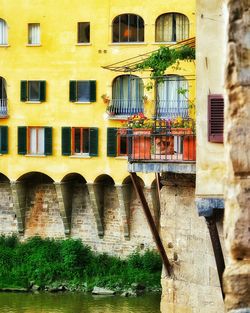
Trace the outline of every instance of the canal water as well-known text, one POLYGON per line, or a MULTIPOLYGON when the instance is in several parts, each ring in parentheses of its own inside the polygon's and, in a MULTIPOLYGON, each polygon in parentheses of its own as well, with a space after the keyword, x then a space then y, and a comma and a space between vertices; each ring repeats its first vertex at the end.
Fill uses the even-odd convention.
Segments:
POLYGON ((82 293, 57 293, 53 294, 49 293, 39 293, 35 294, 31 293, 0 293, 0 312, 3 313, 160 313, 160 294, 149 294, 144 296, 127 298, 118 296, 112 296, 108 297, 87 295, 82 293))

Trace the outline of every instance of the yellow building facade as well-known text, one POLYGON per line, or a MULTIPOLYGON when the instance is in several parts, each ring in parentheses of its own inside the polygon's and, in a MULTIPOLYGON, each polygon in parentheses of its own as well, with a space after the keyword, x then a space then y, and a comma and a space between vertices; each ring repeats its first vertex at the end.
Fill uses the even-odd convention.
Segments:
MULTIPOLYGON (((109 116, 106 112, 106 105, 101 97, 106 94, 112 100, 112 85, 116 77, 125 74, 106 70, 101 67, 159 48, 159 44, 166 44, 179 38, 157 38, 156 23, 158 17, 169 12, 173 16, 173 12, 185 15, 189 21, 181 36, 194 37, 195 29, 195 12, 194 1, 172 1, 168 3, 161 1, 145 1, 142 6, 130 1, 93 1, 86 3, 75 0, 70 2, 52 1, 22 1, 17 4, 13 1, 1 1, 1 20, 5 22, 6 37, 0 46, 0 66, 7 96, 7 118, 1 119, 0 124, 8 127, 8 153, 1 155, 0 162, 1 172, 12 181, 16 180, 27 172, 41 172, 48 175, 55 181, 60 182, 67 173, 79 173, 89 182, 94 182, 97 176, 104 174, 110 175, 116 183, 122 183, 127 174, 127 162, 126 157, 107 157, 107 127, 121 127, 121 122, 109 116), (62 156, 62 127, 98 128, 98 146, 95 157, 87 154, 62 156), (18 154, 18 126, 35 127, 52 127, 52 139, 51 154, 45 156, 43 152, 39 153, 29 151, 29 136, 39 136, 37 131, 27 129, 27 148, 23 155, 18 154), (94 99, 70 102, 70 81, 95 81, 96 90, 94 99), (43 101, 25 99, 21 102, 21 81, 26 81, 26 93, 35 92, 41 86, 31 81, 44 81, 46 90, 43 101), (124 23, 137 23, 136 31, 141 32, 138 36, 130 34, 132 42, 128 42, 126 38, 114 38, 114 27, 120 27, 117 31, 122 36, 124 23), (129 15, 130 22, 119 21, 114 25, 115 18, 124 15, 129 15), (87 35, 81 34, 85 31, 87 35)), ((194 68, 193 64, 184 63, 177 75, 187 75, 194 74, 194 68)), ((149 100, 143 109, 148 116, 154 112, 154 105, 149 100)), ((143 93, 152 101, 154 98, 154 90, 149 92, 144 89, 143 93)), ((146 184, 150 186, 152 179, 144 177, 146 184)), ((136 71, 135 76, 150 76, 136 71)), ((194 99, 194 82, 190 81, 192 91, 194 99)), ((162 23, 169 23, 169 28, 173 28, 170 19, 162 23)), ((127 116, 134 112, 129 109, 127 116)), ((143 79, 144 86, 148 79, 143 79)))

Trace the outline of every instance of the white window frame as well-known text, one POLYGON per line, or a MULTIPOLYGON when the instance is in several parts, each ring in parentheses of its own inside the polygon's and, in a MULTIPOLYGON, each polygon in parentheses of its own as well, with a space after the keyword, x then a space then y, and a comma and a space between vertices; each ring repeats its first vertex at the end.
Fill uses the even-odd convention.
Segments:
POLYGON ((45 128, 43 127, 28 127, 28 154, 31 155, 45 155, 45 128))
POLYGON ((28 45, 35 46, 40 45, 41 43, 41 38, 40 23, 28 23, 28 45))
POLYGON ((6 21, 0 18, 0 45, 4 46, 8 45, 8 29, 6 21))

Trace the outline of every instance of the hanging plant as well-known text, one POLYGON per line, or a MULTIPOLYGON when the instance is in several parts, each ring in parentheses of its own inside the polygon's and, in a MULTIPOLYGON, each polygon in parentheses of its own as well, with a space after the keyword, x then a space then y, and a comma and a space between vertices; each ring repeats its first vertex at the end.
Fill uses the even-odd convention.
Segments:
POLYGON ((177 49, 170 49, 169 47, 161 46, 157 51, 152 53, 147 59, 140 63, 136 66, 138 70, 146 70, 150 69, 152 71, 150 75, 152 79, 156 79, 157 77, 160 82, 162 76, 165 74, 166 69, 173 65, 177 63, 177 67, 178 69, 179 62, 180 60, 191 61, 195 59, 195 49, 188 46, 183 46, 177 49))

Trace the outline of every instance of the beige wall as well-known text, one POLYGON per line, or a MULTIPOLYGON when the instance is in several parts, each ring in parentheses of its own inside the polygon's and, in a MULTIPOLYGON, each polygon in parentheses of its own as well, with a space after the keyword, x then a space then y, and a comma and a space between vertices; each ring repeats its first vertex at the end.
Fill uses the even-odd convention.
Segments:
POLYGON ((225 52, 225 42, 226 26, 225 19, 226 19, 224 6, 222 0, 197 0, 197 13, 196 70, 197 79, 196 82, 196 87, 197 102, 196 104, 197 112, 197 172, 196 195, 201 197, 206 196, 214 197, 223 195, 223 184, 225 172, 224 151, 223 144, 208 142, 207 125, 207 110, 208 102, 207 98, 209 94, 224 94, 224 74, 225 52))

